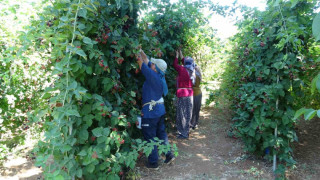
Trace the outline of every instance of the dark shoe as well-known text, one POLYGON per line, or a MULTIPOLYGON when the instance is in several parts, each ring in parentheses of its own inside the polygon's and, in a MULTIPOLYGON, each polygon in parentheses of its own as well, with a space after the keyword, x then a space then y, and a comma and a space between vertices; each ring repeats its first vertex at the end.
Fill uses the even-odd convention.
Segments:
POLYGON ((166 157, 165 161, 164 162, 164 163, 169 165, 169 164, 173 163, 174 159, 175 161, 175 156, 171 154, 170 156, 166 157))
POLYGON ((156 170, 160 169, 159 168, 158 163, 147 163, 146 167, 149 169, 156 170))
POLYGON ((194 130, 198 129, 198 125, 193 126, 195 127, 190 127, 190 131, 191 129, 194 130))
POLYGON ((177 135, 177 139, 187 139, 189 138, 181 135, 177 135))

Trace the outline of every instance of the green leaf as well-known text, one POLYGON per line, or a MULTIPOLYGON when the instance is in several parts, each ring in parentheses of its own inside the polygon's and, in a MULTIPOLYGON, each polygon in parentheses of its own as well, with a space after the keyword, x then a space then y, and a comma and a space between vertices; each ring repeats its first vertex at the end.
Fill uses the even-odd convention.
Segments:
POLYGON ((63 176, 61 175, 57 175, 59 176, 55 176, 54 179, 57 180, 65 180, 63 176))
POLYGON ((255 136, 255 133, 253 129, 250 129, 249 133, 248 134, 253 137, 255 136))
POLYGON ((87 55, 85 53, 82 49, 77 49, 76 54, 77 54, 84 58, 85 59, 87 59, 87 55))
POLYGON ((78 12, 78 16, 82 17, 86 19, 87 19, 86 15, 87 17, 87 9, 80 9, 78 12))
POLYGON ((84 43, 91 45, 93 44, 91 39, 87 37, 84 37, 83 40, 84 43))
POLYGON ((104 136, 108 136, 110 132, 110 129, 108 128, 104 128, 103 130, 103 134, 104 136))
POLYGON ((79 133, 79 139, 85 141, 88 139, 89 135, 88 131, 86 129, 82 129, 79 133))
POLYGON ((276 0, 276 1, 273 5, 273 7, 279 6, 279 5, 281 1, 282 0, 276 0))
POLYGON ((129 9, 131 13, 133 10, 133 5, 132 0, 129 0, 129 9))
POLYGON ((83 177, 82 176, 82 169, 78 169, 76 172, 76 176, 79 178, 83 177))
POLYGON ((70 145, 65 145, 61 148, 61 152, 63 152, 63 153, 71 150, 72 149, 70 145))
POLYGON ((108 177, 107 175, 107 180, 120 180, 120 177, 116 174, 111 174, 109 173, 108 177))
POLYGON ((67 109, 66 115, 69 116, 74 116, 81 117, 79 113, 76 109, 69 109, 68 111, 67 109))
POLYGON ((78 21, 78 27, 80 30, 84 30, 86 28, 85 24, 81 23, 78 21))
POLYGON ((317 115, 320 119, 320 110, 317 110, 317 115))
POLYGON ((284 66, 285 65, 281 62, 276 62, 276 64, 275 62, 273 66, 277 69, 282 69, 284 66))
POLYGON ((95 165, 93 164, 89 164, 91 165, 87 166, 87 170, 90 174, 91 173, 94 171, 95 167, 95 165))
POLYGON ((307 109, 304 115, 305 120, 310 120, 316 115, 317 111, 313 109, 307 109))
POLYGON ((311 85, 311 93, 313 94, 317 88, 320 92, 320 74, 319 74, 312 80, 311 85))
POLYGON ((266 75, 269 75, 270 71, 270 69, 265 69, 264 72, 266 75))
POLYGON ((130 94, 132 97, 136 97, 136 93, 133 91, 131 91, 130 94))
POLYGON ((86 156, 87 154, 86 150, 83 149, 78 155, 81 156, 86 156))
POLYGON ((313 36, 315 37, 316 41, 319 41, 320 39, 320 13, 318 13, 314 19, 313 21, 312 28, 313 36))
POLYGON ((291 0, 292 6, 291 4, 291 8, 294 8, 297 4, 299 1, 300 0, 291 0))
POLYGON ((76 89, 77 85, 77 83, 78 82, 74 81, 68 86, 67 90, 72 90, 76 89))
POLYGON ((64 22, 68 21, 68 17, 67 16, 63 16, 59 19, 64 22))
POLYGON ((110 141, 110 138, 107 138, 106 141, 106 146, 104 150, 104 152, 107 156, 110 155, 110 145, 108 145, 110 141))
MULTIPOLYGON (((119 30, 118 29, 114 31, 113 34, 115 37, 121 37, 119 30)), ((115 47, 117 47, 116 45, 115 47)))
POLYGON ((297 111, 296 112, 294 116, 294 119, 296 119, 301 116, 301 115, 305 113, 306 109, 304 108, 302 108, 297 111))
POLYGON ((123 1, 119 0, 116 0, 117 9, 120 9, 121 7, 121 2, 123 1))
POLYGON ((284 125, 287 125, 290 121, 291 120, 287 117, 289 116, 284 115, 286 116, 283 116, 282 121, 284 125))
POLYGON ((86 105, 85 104, 81 110, 81 114, 88 116, 86 115, 89 114, 91 111, 91 105, 87 104, 86 105))
POLYGON ((51 97, 51 93, 44 93, 44 96, 43 94, 42 99, 47 99, 51 97))
POLYGON ((316 87, 320 93, 320 75, 318 75, 316 81, 316 87))
POLYGON ((106 138, 103 136, 99 137, 97 139, 98 144, 100 144, 106 141, 106 138))
POLYGON ((147 37, 145 33, 143 35, 143 40, 147 41, 148 43, 150 41, 148 37, 147 37))
POLYGON ((102 136, 103 128, 101 127, 100 127, 93 129, 92 132, 94 136, 98 137, 102 136))

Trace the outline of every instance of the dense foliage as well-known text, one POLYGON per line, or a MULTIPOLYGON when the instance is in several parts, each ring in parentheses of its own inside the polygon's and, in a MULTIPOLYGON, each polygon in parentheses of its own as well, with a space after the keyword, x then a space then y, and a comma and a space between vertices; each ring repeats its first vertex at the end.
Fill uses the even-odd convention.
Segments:
MULTIPOLYGON (((147 50, 158 42, 146 33, 144 41, 139 39, 143 31, 137 28, 137 15, 143 1, 92 1, 88 2, 79 0, 70 2, 62 1, 57 1, 47 8, 42 15, 46 29, 42 29, 42 38, 47 44, 52 46, 51 58, 54 63, 53 75, 59 75, 52 87, 47 89, 50 99, 49 105, 44 115, 51 116, 52 120, 46 122, 47 130, 44 141, 39 143, 37 163, 45 168, 47 178, 61 178, 84 177, 90 179, 96 178, 101 179, 116 179, 122 176, 127 168, 133 168, 141 150, 149 154, 152 148, 152 144, 146 145, 135 139, 140 137, 135 125, 137 117, 140 113, 138 106, 141 99, 141 94, 138 90, 141 84, 137 77, 138 71, 136 61, 136 55, 141 46, 147 50), (49 158, 53 158, 52 162, 48 164, 49 158)), ((165 150, 161 147, 159 153, 165 150)))
MULTIPOLYGON (((176 71, 172 67, 173 61, 175 57, 175 50, 182 48, 184 56, 191 56, 199 67, 203 70, 203 85, 205 81, 209 81, 217 78, 222 73, 221 62, 225 59, 218 55, 218 52, 222 52, 224 47, 219 39, 215 35, 215 30, 208 25, 210 18, 202 13, 209 9, 217 14, 224 15, 232 12, 226 11, 231 8, 229 7, 218 6, 206 1, 197 1, 191 2, 184 0, 177 3, 178 4, 173 4, 168 1, 158 1, 152 6, 158 7, 148 13, 144 21, 157 32, 157 36, 161 45, 161 51, 164 52, 163 57, 167 62, 170 67, 168 68, 166 77, 170 92, 168 96, 167 95, 166 107, 173 107, 174 105, 172 99, 175 99, 175 91, 176 83, 175 79, 176 75, 176 71)), ((175 108, 166 109, 169 113, 171 122, 175 123, 175 108)))
MULTIPOLYGON (((168 0, 161 1, 155 0, 144 1, 140 0, 63 0, 51 1, 43 0, 32 8, 42 10, 28 14, 31 20, 20 33, 17 29, 2 28, 11 26, 16 22, 28 22, 14 15, 26 10, 18 5, 6 6, 0 12, 0 63, 0 118, 1 128, 0 161, 7 147, 12 147, 23 141, 28 128, 32 126, 39 132, 45 131, 44 137, 37 146, 37 165, 42 166, 48 179, 72 179, 76 178, 95 179, 118 179, 135 167, 135 163, 142 153, 149 154, 154 144, 159 146, 160 153, 168 151, 170 147, 161 145, 159 141, 148 143, 141 141, 141 133, 135 126, 137 118, 140 114, 141 100, 141 89, 144 78, 140 72, 136 61, 141 47, 149 57, 163 58, 168 64, 166 79, 169 87, 169 94, 165 98, 167 114, 167 122, 174 123, 175 119, 174 96, 175 98, 176 73, 171 66, 177 49, 181 48, 185 56, 192 56, 204 71, 205 80, 222 79, 221 89, 215 95, 225 94, 232 104, 234 112, 232 136, 243 138, 247 150, 263 156, 268 159, 275 155, 289 166, 295 163, 292 157, 292 142, 297 139, 294 129, 297 120, 293 117, 296 110, 302 107, 308 107, 314 109, 302 109, 296 113, 296 118, 303 113, 308 120, 319 113, 319 93, 316 88, 320 89, 319 62, 319 15, 314 19, 319 3, 311 0, 269 1, 267 10, 262 12, 244 7, 236 7, 246 11, 244 19, 238 22, 239 31, 225 47, 219 39, 214 37, 215 32, 207 26, 208 20, 203 13, 206 8, 224 15, 236 10, 210 3, 210 1, 196 1, 192 2, 185 0, 172 3, 168 0), (4 21, 9 17, 13 21, 4 21)), ((208 102, 216 99, 212 95, 208 102)), ((172 150, 177 151, 173 145, 172 150)))
MULTIPOLYGON (((38 121, 36 125, 32 126, 28 114, 32 113, 34 109, 44 106, 46 100, 41 100, 42 93, 45 87, 49 85, 51 81, 50 72, 48 72, 49 62, 47 60, 43 61, 46 57, 46 53, 42 50, 39 49, 38 53, 32 53, 35 51, 34 34, 30 33, 27 31, 20 31, 24 25, 26 27, 29 18, 35 15, 34 10, 35 9, 40 6, 39 3, 35 3, 24 6, 20 6, 20 1, 14 2, 10 5, 5 0, 0 3, 1 8, 0 13, 0 84, 0 121, 1 125, 0 130, 0 135, 1 139, 0 144, 0 162, 5 156, 1 151, 7 151, 24 142, 26 136, 30 131, 30 127, 36 126, 37 132, 43 130, 43 122, 38 121), (22 12, 26 15, 21 16, 22 12), (12 27, 9 29, 5 27, 12 27)), ((33 133, 35 130, 31 128, 33 133)))
POLYGON ((255 10, 247 12, 244 20, 238 24, 240 31, 233 39, 234 47, 232 51, 232 57, 229 61, 224 76, 223 84, 221 88, 226 92, 229 99, 233 104, 234 113, 233 122, 233 135, 240 137, 244 140, 247 150, 262 155, 271 160, 272 155, 276 155, 281 161, 285 161, 287 165, 291 165, 295 163, 292 157, 292 142, 297 140, 296 134, 294 129, 296 120, 292 119, 296 109, 304 103, 312 104, 314 101, 301 101, 306 97, 310 98, 310 93, 306 94, 305 89, 310 89, 310 79, 313 75, 311 74, 319 71, 318 66, 315 61, 320 52, 315 40, 312 36, 312 20, 317 2, 303 1, 268 1, 268 6, 266 11, 260 12, 255 10))
MULTIPOLYGON (((33 105, 27 100, 18 100, 30 106, 28 120, 34 123, 44 123, 44 139, 40 141, 36 149, 37 156, 37 165, 44 168, 46 178, 61 179, 83 178, 90 179, 118 179, 135 166, 136 160, 140 157, 142 152, 148 155, 152 149, 153 145, 159 145, 159 154, 169 150, 169 146, 162 146, 158 141, 147 144, 141 141, 141 133, 135 126, 137 117, 140 113, 141 99, 141 89, 144 79, 139 71, 136 61, 140 47, 150 56, 164 58, 170 66, 173 59, 172 52, 180 46, 192 45, 195 41, 188 42, 189 36, 195 36, 199 33, 199 29, 204 23, 203 15, 200 11, 201 3, 189 3, 185 1, 174 4, 165 2, 161 5, 153 1, 134 0, 130 1, 74 0, 76 1, 57 1, 51 2, 43 1, 42 12, 32 18, 31 23, 21 35, 18 40, 21 47, 11 44, 4 51, 5 60, 10 56, 10 61, 6 61, 8 69, 18 62, 14 52, 8 50, 13 47, 20 53, 18 57, 24 57, 31 62, 35 60, 34 56, 38 57, 39 64, 31 64, 33 70, 37 70, 31 76, 32 82, 19 83, 24 79, 11 86, 9 81, 4 82, 8 95, 8 90, 21 91, 26 90, 22 94, 29 96, 30 91, 35 95, 29 97, 38 104, 33 105), (158 13, 164 4, 175 9, 169 9, 164 13, 153 16, 153 12, 149 12, 145 19, 138 20, 138 13, 152 5, 158 13), (170 15, 166 18, 173 18, 175 27, 174 33, 167 29, 171 26, 159 21, 165 15, 170 15), (34 82, 41 87, 30 90, 24 88, 34 82), (197 23, 191 19, 200 19, 197 23), (37 76, 38 80, 32 79, 37 76)), ((175 93, 174 86, 174 75, 173 70, 169 68, 167 79, 170 86, 170 93, 166 100, 168 118, 174 116, 174 109, 171 103, 175 93)), ((15 76, 23 78, 22 73, 15 71, 14 75, 3 76, 9 79, 15 76)), ((22 127, 18 123, 16 127, 8 126, 15 130, 22 127)), ((10 119, 4 119, 4 124, 10 122, 10 119)), ((171 150, 176 151, 175 145, 171 150)), ((14 110, 21 110, 18 106, 14 110)), ((7 110, 1 112, 8 114, 7 110)), ((6 103, 3 107, 9 107, 6 103)))
MULTIPOLYGON (((295 118, 297 118, 303 114, 304 115, 304 119, 309 120, 316 116, 320 118, 320 110, 318 109, 318 110, 311 108, 302 108, 298 110, 295 115, 295 118)), ((312 80, 311 84, 311 88, 310 90, 313 95, 318 95, 320 91, 320 76, 319 71, 315 71, 314 74, 316 74, 315 78, 312 80)), ((313 34, 317 41, 319 41, 320 39, 320 13, 314 18, 313 22, 312 29, 313 34)), ((314 101, 313 102, 311 105, 313 105, 315 101, 316 102, 319 102, 319 99, 313 98, 315 99, 310 99, 314 101)), ((320 58, 319 58, 315 61, 318 62, 320 61, 320 58)), ((320 107, 313 107, 315 108, 319 108, 320 107)), ((320 96, 315 96, 317 97, 319 97, 320 96)), ((313 97, 315 97, 314 96, 310 96, 313 97)))

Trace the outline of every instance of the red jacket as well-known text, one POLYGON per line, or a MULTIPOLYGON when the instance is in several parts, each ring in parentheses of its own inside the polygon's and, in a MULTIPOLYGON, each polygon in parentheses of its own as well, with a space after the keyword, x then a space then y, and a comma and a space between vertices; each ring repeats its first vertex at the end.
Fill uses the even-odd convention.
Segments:
MULTIPOLYGON (((175 58, 173 65, 175 69, 178 73, 177 80, 177 94, 176 92, 177 97, 184 97, 193 96, 193 91, 192 86, 193 88, 192 82, 189 75, 188 71, 185 68, 185 67, 178 64, 178 58, 175 58)), ((182 62, 184 62, 184 59, 182 59, 182 62)))

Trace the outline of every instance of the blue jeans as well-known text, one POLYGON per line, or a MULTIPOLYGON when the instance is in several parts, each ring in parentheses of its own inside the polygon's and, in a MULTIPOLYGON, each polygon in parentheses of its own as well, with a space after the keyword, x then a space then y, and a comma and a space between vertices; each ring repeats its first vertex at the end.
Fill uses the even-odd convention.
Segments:
MULTIPOLYGON (((164 115, 158 118, 142 118, 141 126, 143 135, 146 141, 147 140, 149 142, 153 140, 154 140, 155 137, 158 137, 159 139, 164 141, 163 144, 168 144, 168 138, 165 130, 165 126, 164 121, 165 117, 164 115)), ((158 163, 158 158, 159 160, 157 146, 154 146, 154 147, 151 153, 148 158, 148 162, 151 164, 158 163)), ((172 154, 170 150, 166 155, 166 157, 172 156, 172 154)))

